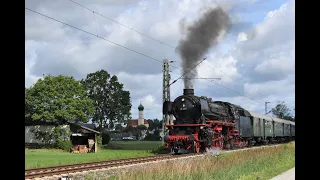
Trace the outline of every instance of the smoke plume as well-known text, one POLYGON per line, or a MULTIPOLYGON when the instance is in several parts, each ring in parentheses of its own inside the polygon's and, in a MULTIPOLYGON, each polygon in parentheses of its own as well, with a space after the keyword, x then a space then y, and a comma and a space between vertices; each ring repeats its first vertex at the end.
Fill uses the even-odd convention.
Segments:
MULTIPOLYGON (((230 19, 227 13, 220 7, 216 7, 207 10, 201 17, 190 26, 188 28, 186 34, 186 39, 181 39, 177 48, 177 52, 178 51, 183 61, 182 64, 182 68, 183 74, 187 73, 184 78, 184 83, 185 89, 192 89, 193 87, 194 78, 197 73, 196 68, 190 71, 196 64, 204 58, 203 55, 208 51, 210 47, 214 46, 218 43, 218 39, 221 34, 224 30, 227 31, 230 26, 230 19), (188 73, 186 72, 191 71, 188 73)), ((180 22, 180 27, 181 27, 184 21, 180 22)))

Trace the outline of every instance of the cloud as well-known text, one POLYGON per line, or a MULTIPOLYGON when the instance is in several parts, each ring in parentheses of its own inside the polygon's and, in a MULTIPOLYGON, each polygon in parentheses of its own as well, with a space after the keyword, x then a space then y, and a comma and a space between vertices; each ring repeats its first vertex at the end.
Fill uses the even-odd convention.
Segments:
MULTIPOLYGON (((25 85, 29 87, 44 74, 63 75, 73 76, 77 79, 85 78, 86 74, 102 69, 118 76, 120 82, 124 83, 124 88, 130 91, 132 103, 132 117, 137 119, 138 113, 137 108, 141 101, 145 108, 145 118, 162 118, 162 63, 163 58, 178 61, 170 64, 172 81, 181 76, 180 63, 181 59, 174 49, 183 35, 181 29, 181 19, 184 19, 184 28, 188 27, 206 7, 214 5, 216 1, 212 0, 197 1, 193 0, 173 0, 169 2, 164 0, 149 1, 127 0, 111 0, 107 1, 97 0, 91 1, 79 0, 75 1, 130 28, 127 28, 82 7, 70 1, 58 0, 54 1, 44 0, 26 1, 26 7, 47 15, 104 38, 104 40, 26 10, 25 49, 26 78, 25 85), (129 48, 133 51, 115 45, 107 40, 129 48)), ((195 94, 209 96, 216 100, 228 101, 260 113, 264 113, 264 101, 286 100, 290 109, 294 107, 295 43, 295 26, 294 19, 295 5, 294 1, 277 1, 227 0, 229 1, 217 1, 229 9, 233 25, 226 37, 217 47, 210 49, 206 60, 198 68, 198 76, 205 78, 222 78, 211 82, 207 80, 195 80, 195 94)), ((183 93, 183 81, 179 80, 171 86, 171 100, 183 93)), ((276 104, 269 104, 270 108, 276 104)))

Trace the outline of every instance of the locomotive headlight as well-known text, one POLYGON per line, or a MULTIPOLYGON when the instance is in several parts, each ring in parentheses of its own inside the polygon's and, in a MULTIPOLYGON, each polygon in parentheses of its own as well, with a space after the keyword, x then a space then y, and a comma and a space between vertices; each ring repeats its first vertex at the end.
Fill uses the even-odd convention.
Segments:
POLYGON ((181 101, 185 101, 184 97, 183 99, 182 97, 181 101))

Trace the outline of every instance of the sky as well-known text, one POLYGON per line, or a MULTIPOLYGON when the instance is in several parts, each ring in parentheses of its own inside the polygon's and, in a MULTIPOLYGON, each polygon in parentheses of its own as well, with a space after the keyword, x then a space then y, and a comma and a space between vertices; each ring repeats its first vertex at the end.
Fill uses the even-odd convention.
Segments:
MULTIPOLYGON (((284 101, 294 116, 295 95, 295 2, 291 0, 287 1, 279 0, 151 0, 144 1, 132 0, 33 0, 25 2, 25 15, 25 86, 30 87, 44 74, 72 76, 79 80, 85 78, 87 74, 103 69, 113 75, 117 75, 126 90, 130 90, 132 105, 132 118, 138 119, 138 107, 141 101, 145 108, 143 116, 147 119, 162 119, 162 62, 164 58, 176 62, 170 63, 171 82, 181 76, 181 58, 175 49, 183 37, 186 27, 198 18, 209 7, 221 6, 227 11, 233 24, 225 37, 220 40, 217 46, 210 48, 209 52, 205 54, 206 60, 197 67, 198 78, 222 78, 213 80, 196 79, 194 86, 196 95, 210 97, 214 100, 225 101, 239 105, 248 110, 258 113, 265 113, 265 102, 268 101, 268 112, 279 101, 284 101), (73 26, 74 28, 35 13, 29 10, 35 11, 73 26), (185 28, 180 25, 183 20, 185 28)), ((183 80, 180 79, 170 87, 172 100, 183 94, 183 80)))

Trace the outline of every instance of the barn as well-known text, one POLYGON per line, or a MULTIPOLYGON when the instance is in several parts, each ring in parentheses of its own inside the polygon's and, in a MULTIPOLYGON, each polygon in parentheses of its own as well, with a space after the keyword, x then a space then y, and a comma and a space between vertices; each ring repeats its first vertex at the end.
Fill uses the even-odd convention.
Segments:
MULTIPOLYGON (((79 123, 71 121, 66 121, 62 124, 64 125, 58 125, 62 128, 70 132, 72 136, 68 137, 64 137, 72 142, 73 146, 72 151, 77 152, 97 152, 97 136, 101 133, 95 130, 96 128, 94 124, 79 123)), ((53 130, 57 125, 48 123, 25 123, 25 147, 32 148, 36 148, 46 146, 51 146, 41 140, 36 139, 34 135, 34 130, 38 130, 42 132, 52 132, 53 130)), ((51 144, 55 143, 53 139, 52 139, 50 143, 51 144)))
POLYGON ((95 129, 95 125, 93 124, 72 123, 70 123, 70 124, 70 130, 72 133, 70 139, 73 145, 72 151, 75 152, 81 153, 82 152, 86 153, 87 152, 97 152, 97 133, 98 135, 101 133, 93 129, 95 129))

